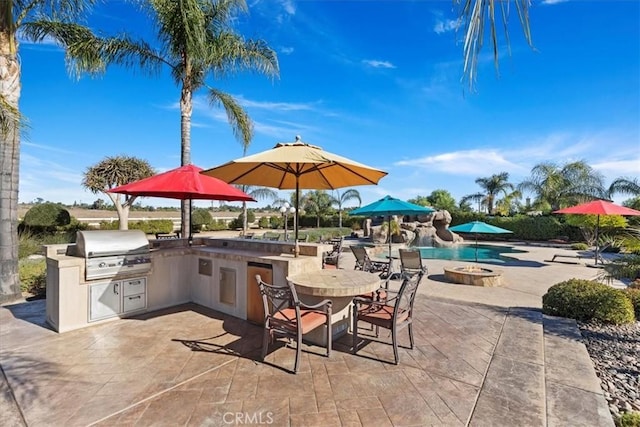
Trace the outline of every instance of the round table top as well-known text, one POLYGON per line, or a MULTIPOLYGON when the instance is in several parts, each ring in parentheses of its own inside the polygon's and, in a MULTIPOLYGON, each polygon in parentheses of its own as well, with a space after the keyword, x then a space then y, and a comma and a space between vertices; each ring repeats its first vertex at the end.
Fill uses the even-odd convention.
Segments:
POLYGON ((306 295, 325 297, 350 297, 374 291, 379 288, 381 280, 378 274, 354 270, 332 269, 323 269, 299 274, 286 278, 294 284, 298 293, 306 295))

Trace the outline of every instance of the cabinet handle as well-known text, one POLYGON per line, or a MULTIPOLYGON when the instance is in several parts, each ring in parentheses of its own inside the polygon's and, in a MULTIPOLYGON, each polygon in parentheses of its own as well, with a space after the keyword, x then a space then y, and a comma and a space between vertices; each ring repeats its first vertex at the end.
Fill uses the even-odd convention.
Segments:
POLYGON ((119 294, 118 290, 119 292, 119 283, 115 283, 114 286, 114 294, 118 295, 119 294))
POLYGON ((129 297, 130 300, 137 299, 141 299, 141 296, 139 295, 137 296, 129 297))

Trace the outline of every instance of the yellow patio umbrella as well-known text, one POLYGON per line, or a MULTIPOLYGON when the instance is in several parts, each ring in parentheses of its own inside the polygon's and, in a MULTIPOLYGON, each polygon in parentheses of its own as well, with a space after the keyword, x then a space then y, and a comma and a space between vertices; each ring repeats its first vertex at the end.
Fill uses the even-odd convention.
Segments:
POLYGON ((297 135, 294 143, 277 143, 272 149, 231 161, 222 165, 200 172, 206 175, 212 176, 231 184, 254 185, 284 189, 295 189, 296 193, 295 232, 295 256, 299 254, 298 243, 298 225, 300 189, 334 189, 353 186, 377 184, 388 173, 326 151, 319 147, 305 143, 297 135))

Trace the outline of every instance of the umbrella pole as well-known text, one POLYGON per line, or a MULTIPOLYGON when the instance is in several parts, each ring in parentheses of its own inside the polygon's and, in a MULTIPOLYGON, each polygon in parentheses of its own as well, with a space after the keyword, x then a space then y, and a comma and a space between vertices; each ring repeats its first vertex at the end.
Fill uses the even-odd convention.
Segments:
POLYGON ((593 264, 597 265, 598 263, 599 241, 598 243, 599 225, 599 220, 600 216, 598 214, 597 217, 597 221, 595 231, 595 263, 593 264))
POLYGON ((478 260, 478 245, 477 232, 475 235, 475 261, 477 264, 478 260))
POLYGON ((294 246, 294 257, 299 257, 299 246, 298 239, 299 235, 298 231, 299 227, 299 197, 300 199, 299 190, 299 177, 300 176, 296 175, 296 194, 294 220, 294 237, 295 241, 294 246))
POLYGON ((192 209, 193 211, 192 203, 192 199, 189 199, 189 228, 188 241, 188 245, 191 246, 192 244, 193 239, 192 238, 192 232, 193 228, 192 223, 192 209))

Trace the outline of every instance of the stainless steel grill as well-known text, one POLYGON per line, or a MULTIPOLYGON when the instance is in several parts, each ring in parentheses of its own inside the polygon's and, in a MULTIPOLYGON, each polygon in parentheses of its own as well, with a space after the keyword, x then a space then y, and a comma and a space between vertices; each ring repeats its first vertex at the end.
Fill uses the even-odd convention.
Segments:
POLYGON ((100 230, 98 231, 78 231, 76 241, 76 255, 85 258, 85 279, 89 280, 107 278, 125 275, 136 275, 145 274, 151 269, 150 248, 146 235, 140 230, 126 230, 120 231, 100 230))

